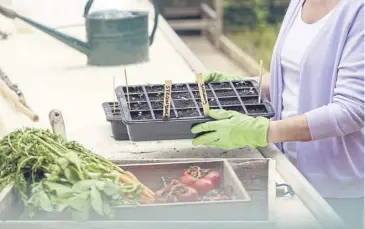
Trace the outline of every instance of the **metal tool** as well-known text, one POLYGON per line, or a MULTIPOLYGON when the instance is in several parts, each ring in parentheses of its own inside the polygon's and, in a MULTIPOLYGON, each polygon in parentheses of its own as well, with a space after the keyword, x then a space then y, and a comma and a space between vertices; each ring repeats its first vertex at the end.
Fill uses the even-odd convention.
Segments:
POLYGON ((154 26, 150 37, 148 34, 148 12, 135 11, 107 10, 96 11, 88 14, 94 0, 88 0, 84 10, 85 24, 88 41, 86 42, 77 39, 63 33, 59 32, 54 29, 41 24, 17 13, 11 9, 0 5, 0 14, 12 19, 19 19, 42 31, 69 46, 88 56, 88 65, 105 66, 113 66, 133 64, 144 62, 149 60, 149 46, 153 43, 155 34, 157 29, 159 14, 159 8, 156 2, 158 0, 153 0, 155 12, 154 26))
POLYGON ((0 69, 0 79, 4 81, 9 88, 15 92, 18 96, 21 102, 25 105, 26 105, 25 98, 24 99, 24 94, 22 92, 18 87, 18 85, 12 83, 8 76, 0 69))
POLYGON ((263 62, 264 61, 260 60, 260 69, 259 78, 260 76, 259 83, 259 91, 258 104, 262 103, 261 102, 262 86, 262 74, 263 62))
POLYGON ((65 140, 67 140, 66 137, 66 133, 65 124, 62 113, 60 110, 54 109, 49 112, 49 119, 50 123, 53 133, 60 136, 65 140))
POLYGON ((116 100, 115 96, 116 98, 115 93, 114 91, 116 87, 115 78, 115 76, 113 76, 113 91, 112 89, 113 93, 113 101, 114 99, 113 104, 113 113, 115 113, 116 105, 116 100))
POLYGON ((289 194, 290 196, 294 196, 295 194, 295 192, 292 187, 288 184, 283 183, 281 184, 276 183, 277 192, 277 196, 280 197, 281 197, 285 196, 289 194))
POLYGON ((23 94, 18 87, 18 86, 12 83, 7 75, 0 69, 0 94, 11 103, 13 104, 16 110, 24 114, 25 115, 34 122, 40 121, 39 120, 39 116, 33 112, 29 106, 27 105, 23 94))

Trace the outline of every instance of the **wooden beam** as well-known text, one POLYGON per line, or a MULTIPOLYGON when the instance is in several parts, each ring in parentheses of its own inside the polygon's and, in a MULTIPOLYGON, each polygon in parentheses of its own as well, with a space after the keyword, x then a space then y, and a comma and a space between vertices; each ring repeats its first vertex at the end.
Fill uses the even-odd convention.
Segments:
POLYGON ((189 17, 196 17, 201 15, 201 12, 199 8, 193 7, 166 7, 163 14, 166 19, 174 18, 189 17))
POLYGON ((215 22, 213 21, 201 19, 192 19, 190 20, 169 20, 168 22, 171 27, 175 30, 204 30, 208 27, 213 26, 215 22))
POLYGON ((223 32, 223 10, 222 1, 220 0, 214 0, 214 6, 216 11, 215 30, 214 43, 217 48, 219 48, 220 44, 220 40, 219 40, 223 32))
POLYGON ((204 16, 210 19, 214 19, 215 20, 217 16, 216 12, 207 4, 206 3, 202 3, 201 6, 201 12, 203 15, 204 16))
MULTIPOLYGON (((258 63, 255 59, 238 47, 225 36, 221 35, 219 39, 219 45, 221 50, 225 53, 233 60, 238 64, 244 68, 251 76, 257 76, 259 72, 260 67, 258 63)), ((267 69, 263 69, 263 74, 264 74, 268 73, 267 69)))

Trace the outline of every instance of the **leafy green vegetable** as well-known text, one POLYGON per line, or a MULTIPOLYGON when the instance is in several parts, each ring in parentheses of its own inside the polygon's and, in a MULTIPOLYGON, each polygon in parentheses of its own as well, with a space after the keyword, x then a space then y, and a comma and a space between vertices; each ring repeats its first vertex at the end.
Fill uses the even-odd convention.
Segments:
POLYGON ((85 220, 89 217, 91 209, 99 215, 113 217, 113 206, 124 204, 138 204, 138 200, 144 189, 138 185, 126 184, 119 182, 119 177, 121 170, 116 165, 96 154, 87 150, 82 146, 75 142, 66 142, 60 137, 53 134, 48 130, 26 128, 14 131, 0 140, 0 191, 9 184, 13 184, 19 193, 22 200, 32 216, 37 210, 49 212, 60 212, 68 210, 72 212, 74 218, 80 220, 85 220))

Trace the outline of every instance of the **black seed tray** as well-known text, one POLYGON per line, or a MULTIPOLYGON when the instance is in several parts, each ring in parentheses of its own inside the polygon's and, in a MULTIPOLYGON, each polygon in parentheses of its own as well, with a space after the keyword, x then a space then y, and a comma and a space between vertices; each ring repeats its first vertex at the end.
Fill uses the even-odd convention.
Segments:
POLYGON ((120 108, 119 103, 109 102, 105 102, 102 104, 106 117, 107 121, 111 123, 111 127, 113 136, 115 140, 129 140, 129 136, 128 131, 126 126, 123 122, 121 116, 121 112, 120 108))
MULTIPOLYGON (((126 132, 129 136, 129 139, 133 141, 162 140, 187 139, 191 139, 195 137, 191 132, 191 127, 196 124, 212 120, 213 119, 204 116, 197 84, 193 83, 185 84, 173 84, 172 88, 171 117, 169 121, 164 121, 162 116, 163 112, 164 85, 133 85, 128 87, 129 97, 127 99, 127 88, 123 86, 116 87, 116 93, 120 106, 116 108, 114 113, 112 108, 113 103, 104 106, 108 121, 111 122, 113 133, 115 139, 126 139, 126 132), (119 128, 124 122, 125 126, 119 128)), ((261 116, 269 118, 274 117, 274 111, 271 105, 262 94, 262 102, 258 105, 258 91, 257 84, 252 80, 247 80, 243 81, 230 81, 219 83, 207 83, 206 86, 210 109, 219 109, 234 110, 253 117, 261 116)))

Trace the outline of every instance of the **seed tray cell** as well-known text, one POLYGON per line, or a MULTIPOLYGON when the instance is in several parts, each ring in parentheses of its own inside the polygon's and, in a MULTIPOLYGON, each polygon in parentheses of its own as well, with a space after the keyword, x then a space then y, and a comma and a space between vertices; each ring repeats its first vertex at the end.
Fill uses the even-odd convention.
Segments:
POLYGON ((238 82, 233 82, 234 87, 237 88, 243 88, 250 87, 254 87, 254 84, 250 81, 236 81, 238 82))
POLYGON ((246 107, 248 114, 264 114, 267 110, 265 105, 263 104, 259 104, 255 105, 246 105, 246 107))
POLYGON ((175 107, 184 108, 196 108, 196 102, 192 99, 175 99, 177 100, 173 100, 174 104, 175 107))
POLYGON ((158 100, 160 101, 150 101, 152 109, 162 109, 163 107, 163 102, 164 104, 163 100, 158 100))
POLYGON ((246 88, 236 89, 237 93, 241 96, 247 96, 258 95, 258 91, 253 87, 249 88, 246 88))
POLYGON ((147 102, 131 102, 130 105, 130 110, 133 111, 145 110, 149 110, 149 106, 147 102))
MULTIPOLYGON (((162 120, 163 118, 163 111, 162 109, 160 110, 154 110, 154 114, 156 119, 158 119, 162 120)), ((170 117, 171 118, 176 118, 176 116, 174 112, 171 112, 170 117)))
POLYGON ((240 107, 241 103, 241 102, 238 97, 222 97, 224 98, 219 98, 219 101, 222 106, 229 105, 239 105, 240 107))
MULTIPOLYGON (((195 91, 192 91, 194 98, 199 99, 201 98, 199 90, 195 91)), ((206 91, 208 98, 213 98, 215 97, 212 91, 208 89, 207 91, 206 89, 206 91)))
POLYGON ((130 114, 132 120, 141 120, 152 119, 153 117, 150 111, 148 110, 146 111, 131 111, 130 114))
POLYGON ((232 88, 231 83, 227 82, 222 83, 218 82, 212 82, 214 83, 210 83, 211 87, 214 89, 223 89, 232 88))
POLYGON ((243 103, 243 104, 247 105, 245 104, 258 104, 258 98, 260 97, 256 96, 251 96, 253 97, 241 97, 241 99, 243 103))
MULTIPOLYGON (((196 137, 191 132, 191 127, 196 124, 212 120, 211 118, 204 116, 199 92, 197 84, 190 83, 188 84, 173 84, 172 88, 171 97, 170 120, 164 120, 162 116, 163 112, 164 88, 163 84, 133 86, 129 86, 129 99, 126 92, 126 87, 122 86, 116 88, 116 93, 119 103, 118 124, 121 120, 125 125, 131 141, 159 140, 190 139, 196 137), (143 93, 131 93, 130 89, 137 91, 143 91, 143 93)), ((262 93, 262 99, 260 104, 258 104, 258 89, 254 81, 247 80, 243 81, 230 81, 219 83, 207 83, 206 87, 210 109, 219 109, 234 110, 253 117, 262 116, 269 118, 273 117, 275 113, 272 107, 262 93)), ((113 126, 114 118, 111 122, 113 126)))
MULTIPOLYGON (((144 93, 143 88, 142 86, 130 86, 132 87, 128 87, 128 93, 132 93, 130 94, 137 93, 144 93)), ((127 87, 126 87, 122 89, 125 91, 123 92, 127 93, 127 87)))
POLYGON ((230 89, 217 89, 216 88, 215 93, 218 98, 225 97, 231 97, 236 96, 236 92, 234 90, 230 89))
POLYGON ((129 101, 132 102, 140 102, 147 101, 146 98, 146 96, 142 93, 130 93, 129 96, 129 101))
MULTIPOLYGON (((195 91, 193 90, 198 91, 199 89, 199 88, 197 84, 189 84, 190 91, 191 90, 192 90, 195 91)), ((205 83, 205 87, 208 88, 209 86, 209 84, 207 83, 205 83)))
MULTIPOLYGON (((171 94, 172 99, 191 99, 191 94, 188 92, 174 92, 174 90, 171 94)), ((164 99, 164 92, 157 92, 155 93, 148 93, 148 97, 150 100, 163 101, 164 99)))
MULTIPOLYGON (((214 98, 208 98, 208 102, 211 108, 212 107, 219 107, 218 100, 214 98)), ((202 107, 201 99, 196 99, 196 101, 199 107, 202 107)))

